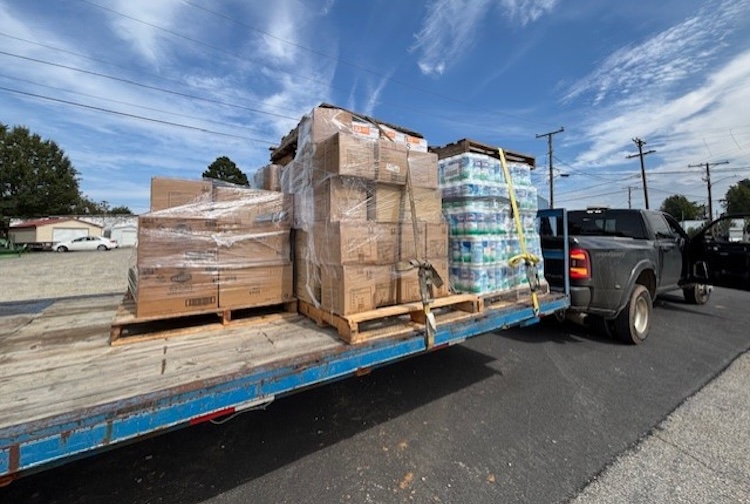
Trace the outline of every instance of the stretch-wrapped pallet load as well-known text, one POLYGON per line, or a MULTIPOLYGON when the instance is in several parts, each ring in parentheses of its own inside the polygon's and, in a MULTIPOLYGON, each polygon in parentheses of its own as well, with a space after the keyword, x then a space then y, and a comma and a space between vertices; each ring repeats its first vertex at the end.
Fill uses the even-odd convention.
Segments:
MULTIPOLYGON (((519 286, 527 285, 525 265, 510 266, 510 259, 521 254, 519 235, 511 205, 508 182, 503 171, 498 149, 470 140, 463 140, 434 150, 439 156, 439 180, 443 198, 443 210, 448 220, 449 232, 450 283, 457 292, 483 294, 507 291, 519 286)), ((520 220, 528 252, 541 258, 541 245, 536 214, 537 210, 537 192, 531 183, 530 172, 534 165, 534 158, 506 151, 507 166, 515 192, 520 220)), ((540 280, 543 277, 543 263, 538 264, 540 280)))
MULTIPOLYGON (((291 196, 278 192, 249 189, 244 187, 209 182, 207 191, 202 190, 194 202, 166 208, 140 216, 136 254, 129 276, 129 288, 136 302, 136 316, 140 318, 248 308, 286 303, 293 300, 293 278, 290 235, 293 216, 293 200, 291 196)), ((187 181, 168 179, 154 179, 151 183, 157 198, 172 185, 188 186, 187 181)))
POLYGON ((413 259, 429 260, 447 282, 433 293, 438 297, 448 294, 447 225, 442 213, 441 193, 438 184, 437 155, 427 152, 427 142, 418 134, 331 106, 320 106, 304 117, 294 132, 295 148, 293 158, 281 147, 276 158, 289 160, 281 172, 282 191, 294 194, 294 228, 295 294, 301 301, 338 315, 349 315, 401 303, 421 300, 417 271, 403 266, 413 259), (407 189, 407 173, 411 180, 412 192, 407 189), (413 220, 411 206, 413 199, 415 211, 413 220))

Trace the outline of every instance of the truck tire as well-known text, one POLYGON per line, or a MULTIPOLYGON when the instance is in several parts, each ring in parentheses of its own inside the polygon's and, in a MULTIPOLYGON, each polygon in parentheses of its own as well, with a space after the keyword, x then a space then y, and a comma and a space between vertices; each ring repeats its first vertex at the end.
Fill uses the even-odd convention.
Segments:
POLYGON ((648 336, 650 329, 652 311, 653 307, 651 295, 646 287, 637 283, 631 293, 629 302, 615 320, 615 331, 617 338, 626 343, 636 345, 642 343, 648 336))
POLYGON ((702 284, 696 284, 694 285, 683 289, 683 293, 685 301, 690 304, 702 305, 706 304, 709 299, 711 292, 709 286, 702 284))

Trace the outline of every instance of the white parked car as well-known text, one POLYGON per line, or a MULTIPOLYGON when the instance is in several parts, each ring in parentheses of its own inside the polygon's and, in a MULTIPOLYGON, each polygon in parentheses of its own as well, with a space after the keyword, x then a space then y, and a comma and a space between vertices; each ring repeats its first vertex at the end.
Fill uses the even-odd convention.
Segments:
POLYGON ((95 250, 104 251, 110 250, 118 247, 118 243, 115 241, 104 237, 96 236, 84 236, 69 240, 57 243, 54 247, 54 250, 58 252, 79 251, 91 251, 95 250))

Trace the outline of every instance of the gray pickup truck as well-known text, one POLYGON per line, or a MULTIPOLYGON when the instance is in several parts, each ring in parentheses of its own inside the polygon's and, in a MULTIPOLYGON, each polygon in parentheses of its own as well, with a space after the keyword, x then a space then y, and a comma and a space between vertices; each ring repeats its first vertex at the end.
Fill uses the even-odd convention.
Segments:
MULTIPOLYGON (((567 212, 569 272, 564 271, 563 260, 545 262, 545 276, 552 289, 563 289, 566 281, 570 284, 571 304, 568 314, 608 335, 616 337, 628 343, 639 344, 647 338, 651 324, 653 301, 657 296, 682 289, 686 302, 694 304, 706 304, 713 285, 750 291, 750 217, 742 215, 726 216, 706 226, 691 238, 671 216, 657 211, 626 209, 590 209, 567 212)), ((562 249, 563 223, 542 219, 540 229, 544 249, 562 249)))

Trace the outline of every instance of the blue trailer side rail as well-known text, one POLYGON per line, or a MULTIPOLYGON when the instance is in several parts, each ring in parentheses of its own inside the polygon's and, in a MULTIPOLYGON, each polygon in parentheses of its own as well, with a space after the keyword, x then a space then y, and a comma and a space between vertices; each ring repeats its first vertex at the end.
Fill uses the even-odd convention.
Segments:
POLYGON ((269 403, 278 397, 370 370, 406 358, 460 343, 471 337, 506 328, 526 326, 539 322, 539 318, 564 310, 569 306, 569 295, 565 293, 549 293, 541 298, 539 317, 534 314, 531 303, 515 304, 504 308, 487 310, 463 319, 438 325, 433 348, 429 347, 422 331, 401 339, 385 340, 357 345, 342 345, 334 351, 317 355, 313 354, 263 367, 256 368, 246 373, 236 373, 105 404, 95 407, 0 429, 0 483, 11 481, 23 474, 36 471, 128 441, 182 427, 201 423, 269 403))
MULTIPOLYGON (((193 425, 269 402, 279 396, 355 374, 405 358, 462 342, 473 336, 500 329, 533 324, 538 321, 531 307, 514 307, 504 310, 492 311, 469 320, 438 326, 434 348, 428 350, 423 334, 418 333, 407 339, 344 347, 337 353, 268 369, 260 369, 245 376, 235 376, 213 383, 201 382, 200 387, 192 388, 188 385, 177 390, 167 390, 105 405, 88 412, 85 417, 66 415, 40 423, 34 422, 4 429, 0 434, 0 477, 10 477, 129 440, 182 426, 193 425)), ((540 316, 548 315, 568 307, 568 297, 558 296, 541 304, 540 316)))

